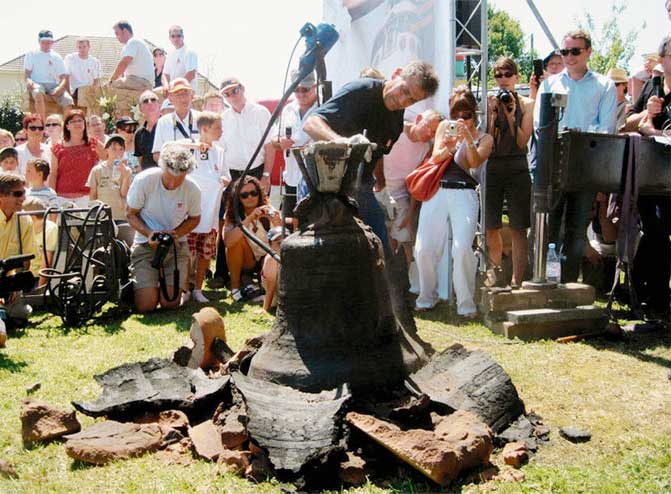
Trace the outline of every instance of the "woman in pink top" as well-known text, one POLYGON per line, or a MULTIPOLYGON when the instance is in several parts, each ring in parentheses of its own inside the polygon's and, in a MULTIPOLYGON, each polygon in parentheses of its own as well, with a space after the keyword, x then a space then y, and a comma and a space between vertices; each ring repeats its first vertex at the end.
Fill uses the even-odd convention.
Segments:
POLYGON ((88 203, 89 189, 86 185, 87 179, 91 170, 98 160, 106 158, 106 151, 103 144, 94 137, 87 137, 86 122, 83 111, 74 110, 65 118, 63 134, 63 142, 56 144, 52 147, 52 158, 51 171, 48 178, 48 185, 54 189, 58 196, 73 202, 79 207, 86 207, 88 203))

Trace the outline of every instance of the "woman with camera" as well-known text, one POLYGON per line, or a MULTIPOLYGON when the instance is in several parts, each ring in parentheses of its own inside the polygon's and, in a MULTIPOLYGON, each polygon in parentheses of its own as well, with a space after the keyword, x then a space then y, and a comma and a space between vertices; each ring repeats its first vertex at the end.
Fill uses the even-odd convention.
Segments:
MULTIPOLYGON (((243 297, 243 293, 240 288, 242 270, 258 268, 266 252, 255 243, 246 237, 242 230, 235 224, 235 214, 233 210, 234 192, 239 185, 239 180, 232 184, 227 199, 224 221, 223 238, 226 250, 226 257, 230 274, 231 284, 231 295, 234 301, 239 302, 243 297)), ((267 245, 267 232, 271 227, 281 226, 281 214, 271 206, 259 180, 250 175, 246 175, 240 190, 237 206, 243 225, 255 235, 261 241, 267 245)), ((259 294, 260 290, 252 288, 248 290, 250 294, 259 294)))
POLYGON ((494 148, 487 166, 486 183, 485 221, 487 242, 492 268, 489 272, 489 285, 504 286, 502 263, 503 244, 501 235, 503 202, 505 198, 511 231, 513 270, 511 285, 516 288, 522 284, 527 264, 527 230, 530 225, 531 181, 527 159, 527 144, 533 132, 533 100, 517 94, 514 87, 519 80, 517 65, 512 59, 501 56, 494 65, 494 75, 498 90, 497 95, 488 97, 488 117, 487 133, 494 138, 494 148))
POLYGON ((438 301, 436 272, 444 251, 448 222, 451 226, 452 238, 453 282, 457 300, 457 313, 467 318, 476 317, 476 307, 474 303, 476 262, 472 247, 478 219, 479 203, 476 188, 478 184, 477 171, 490 155, 493 145, 493 139, 476 128, 477 101, 471 91, 462 86, 455 90, 450 100, 450 120, 441 121, 436 133, 431 162, 438 164, 447 160, 451 161, 441 179, 440 187, 433 197, 422 204, 415 246, 415 258, 419 273, 420 293, 416 302, 416 310, 421 311, 432 309, 438 301))

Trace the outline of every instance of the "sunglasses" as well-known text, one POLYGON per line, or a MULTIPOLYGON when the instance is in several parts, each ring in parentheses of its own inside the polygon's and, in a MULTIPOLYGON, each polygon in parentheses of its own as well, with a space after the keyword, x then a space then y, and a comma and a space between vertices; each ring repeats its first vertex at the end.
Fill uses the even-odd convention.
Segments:
POLYGON ((47 123, 46 122, 45 127, 59 127, 62 125, 59 123, 47 123))
POLYGON ((44 126, 28 126, 28 129, 32 131, 42 131, 44 130, 44 126))
POLYGON ((502 78, 510 78, 515 74, 507 70, 507 72, 501 73, 495 73, 494 77, 497 79, 502 78))
POLYGON ((299 93, 304 94, 309 92, 310 90, 311 92, 312 87, 308 88, 302 87, 297 87, 294 91, 294 93, 299 93))
POLYGON ((10 195, 15 198, 19 198, 24 196, 25 194, 25 190, 15 190, 17 191, 12 191, 7 194, 10 195))
POLYGON ((158 98, 150 97, 152 98, 147 98, 143 100, 140 101, 141 104, 151 103, 155 103, 159 101, 158 98))
POLYGON ((252 197, 256 197, 259 195, 258 191, 254 190, 247 192, 241 192, 239 195, 241 199, 246 199, 251 196, 252 197))
POLYGON ((569 49, 563 49, 559 50, 560 54, 564 57, 568 56, 569 54, 573 56, 579 56, 582 52, 586 50, 586 48, 573 48, 569 49))
POLYGON ((228 91, 221 93, 226 97, 230 97, 237 94, 241 91, 241 86, 236 86, 236 87, 228 91))
POLYGON ((27 138, 25 137, 16 137, 15 140, 17 142, 26 142, 27 140, 27 138))
POLYGON ((177 39, 175 38, 180 38, 184 35, 182 34, 172 34, 171 33, 170 38, 177 39))

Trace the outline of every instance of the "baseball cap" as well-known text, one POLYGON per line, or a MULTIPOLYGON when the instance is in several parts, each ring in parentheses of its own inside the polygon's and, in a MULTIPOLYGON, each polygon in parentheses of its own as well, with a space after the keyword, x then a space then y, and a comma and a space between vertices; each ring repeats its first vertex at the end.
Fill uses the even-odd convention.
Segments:
POLYGON ((48 40, 52 41, 54 40, 52 31, 48 30, 41 30, 38 35, 38 39, 39 41, 48 40))
POLYGON ((113 134, 108 137, 108 139, 105 144, 105 149, 110 148, 111 144, 115 142, 125 147, 125 142, 124 137, 118 134, 113 134))
POLYGON ((192 87, 188 80, 184 78, 176 78, 170 82, 168 93, 172 94, 176 93, 180 91, 192 91, 192 87))
POLYGON ((116 122, 116 127, 124 126, 127 125, 138 125, 137 121, 128 116, 121 116, 116 122))
POLYGON ((628 81, 627 74, 625 70, 621 68, 613 68, 608 71, 607 75, 613 82, 618 83, 627 83, 628 81))
POLYGON ((221 91, 225 91, 234 87, 242 85, 239 79, 235 77, 228 77, 222 81, 220 88, 221 91))
MULTIPOLYGON (((316 84, 316 80, 315 75, 313 70, 298 84, 298 87, 310 88, 316 84)), ((299 70, 293 70, 291 76, 291 80, 294 81, 298 78, 300 74, 299 70)))
POLYGON ((552 50, 543 60, 543 67, 546 68, 550 60, 555 56, 560 56, 560 54, 558 50, 552 50))
POLYGON ((12 147, 7 147, 0 150, 0 161, 1 161, 9 157, 13 157, 17 159, 18 159, 18 153, 16 149, 12 147))
POLYGON ((277 239, 282 237, 282 228, 281 226, 277 226, 270 229, 267 233, 267 238, 269 243, 270 243, 277 239))

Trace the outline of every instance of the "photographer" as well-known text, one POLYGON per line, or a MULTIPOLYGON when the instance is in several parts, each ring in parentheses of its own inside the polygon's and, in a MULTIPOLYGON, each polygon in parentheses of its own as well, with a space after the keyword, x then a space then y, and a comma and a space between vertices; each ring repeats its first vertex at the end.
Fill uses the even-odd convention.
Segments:
POLYGON ((201 211, 200 199, 201 194, 197 185, 187 174, 194 166, 195 160, 191 152, 176 143, 166 143, 161 150, 157 168, 151 168, 138 174, 130 187, 127 198, 127 220, 136 232, 131 257, 131 271, 135 281, 134 299, 137 311, 143 313, 154 311, 160 302, 161 308, 177 308, 180 303, 180 289, 186 285, 188 250, 186 235, 199 224, 201 211), (152 266, 157 250, 166 256, 159 260, 161 270, 152 266), (179 269, 179 281, 168 275, 174 274, 175 269, 179 269), (160 273, 166 273, 161 280, 160 273))
POLYGON ((514 288, 522 283, 527 263, 527 239, 526 230, 530 225, 531 182, 527 160, 527 145, 533 130, 533 100, 517 94, 514 88, 519 79, 517 64, 510 58, 503 57, 498 59, 494 65, 494 75, 498 89, 497 95, 488 97, 489 114, 487 131, 494 139, 494 148, 487 166, 486 187, 486 235, 496 286, 504 286, 503 273, 501 266, 503 246, 501 234, 503 201, 507 202, 512 239, 513 274, 511 284, 514 288))
MULTIPOLYGON (((659 316, 668 320, 670 297, 669 280, 671 276, 671 243, 669 239, 671 232, 671 199, 667 196, 639 196, 638 205, 643 234, 634 261, 633 279, 640 300, 646 303, 646 311, 649 316, 655 317, 659 316)), ((646 136, 663 136, 665 128, 667 137, 671 126, 671 34, 663 38, 658 50, 659 62, 663 70, 662 78, 653 77, 645 83, 638 98, 632 107, 627 118, 626 128, 634 130, 637 126, 639 132, 646 136)))
MULTIPOLYGON (((21 210, 25 197, 25 184, 23 178, 12 174, 0 173, 0 260, 4 260, 11 256, 22 254, 36 254, 33 224, 29 216, 17 216, 16 213, 21 210), (20 238, 19 235, 19 227, 18 222, 20 222, 20 238)), ((14 292, 0 300, 0 305, 4 305, 6 313, 8 319, 21 320, 26 320, 32 311, 31 307, 23 302, 20 296, 20 292, 14 292)), ((4 292, 6 279, 0 279, 0 293, 4 292)), ((25 261, 24 266, 25 270, 30 270, 30 261, 25 261)))

